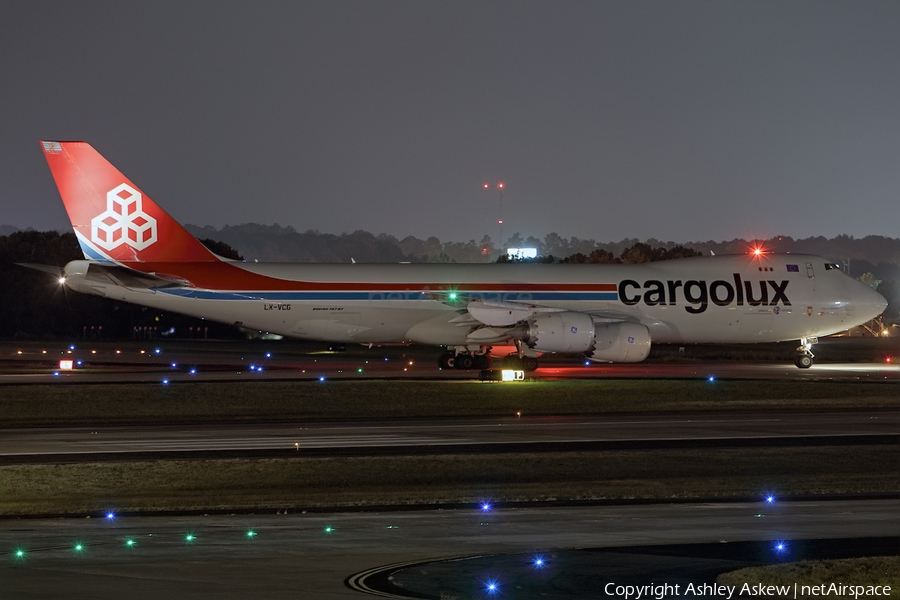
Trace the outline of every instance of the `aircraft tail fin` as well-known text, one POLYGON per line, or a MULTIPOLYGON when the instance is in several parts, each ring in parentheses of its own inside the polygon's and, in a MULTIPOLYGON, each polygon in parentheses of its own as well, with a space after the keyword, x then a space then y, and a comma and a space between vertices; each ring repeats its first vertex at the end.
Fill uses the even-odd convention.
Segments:
POLYGON ((220 260, 102 156, 87 143, 79 141, 41 141, 44 153, 78 240, 87 259, 116 263, 153 262, 210 262, 220 260))

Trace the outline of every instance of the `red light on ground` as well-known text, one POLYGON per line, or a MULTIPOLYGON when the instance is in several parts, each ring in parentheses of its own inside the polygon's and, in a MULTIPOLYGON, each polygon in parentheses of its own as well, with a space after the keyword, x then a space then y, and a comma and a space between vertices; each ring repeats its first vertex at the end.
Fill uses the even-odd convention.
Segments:
POLYGON ((886 361, 887 363, 891 363, 891 357, 887 357, 886 361))
POLYGON ((498 220, 498 224, 503 224, 503 221, 502 220, 498 220))
POLYGON ((503 183, 499 183, 497 187, 502 189, 504 186, 504 184, 503 183))
POLYGON ((488 189, 489 188, 489 184, 486 183, 483 185, 484 189, 488 189))

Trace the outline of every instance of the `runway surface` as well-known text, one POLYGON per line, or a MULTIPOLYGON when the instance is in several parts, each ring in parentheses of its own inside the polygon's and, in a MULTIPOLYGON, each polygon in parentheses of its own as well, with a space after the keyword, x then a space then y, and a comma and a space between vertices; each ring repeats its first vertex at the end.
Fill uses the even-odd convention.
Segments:
POLYGON ((218 516, 210 517, 134 517, 0 521, 0 575, 4 598, 93 598, 104 599, 213 598, 220 600, 255 598, 310 598, 329 600, 375 597, 359 589, 380 592, 379 573, 392 577, 394 597, 523 598, 554 598, 558 600, 607 597, 598 586, 609 584, 709 583, 716 573, 757 562, 775 562, 808 558, 817 547, 898 550, 895 538, 900 532, 900 500, 702 504, 515 509, 484 512, 480 509, 412 512, 218 516), (856 542, 817 543, 812 541, 852 537, 856 542), (490 580, 501 588, 496 597, 486 592, 490 580), (535 568, 532 561, 539 555, 547 561, 541 569, 535 568), (570 549, 602 549, 576 552, 570 549))
POLYGON ((129 454, 163 458, 173 453, 186 458, 192 453, 226 453, 251 456, 257 451, 272 451, 281 455, 367 455, 392 449, 396 452, 480 451, 484 452, 673 447, 703 447, 737 445, 801 445, 805 443, 895 443, 900 440, 900 411, 885 410, 858 412, 837 412, 701 414, 642 416, 482 418, 423 420, 257 424, 232 424, 50 428, 0 429, 0 458, 5 463, 39 459, 56 461, 117 460, 129 454))
MULTIPOLYGON (((358 513, 204 516, 0 520, 0 587, 3 598, 246 598, 250 597, 340 599, 381 597, 556 598, 604 597, 597 588, 608 583, 705 583, 722 571, 757 562, 797 560, 834 548, 891 551, 900 535, 900 499, 885 500, 559 507, 358 513), (539 569, 532 562, 537 555, 547 560, 539 569), (491 581, 500 587, 494 595, 486 587, 491 581), (785 551, 774 550, 777 541, 786 542, 785 551)), ((0 464, 233 456, 314 456, 460 452, 496 452, 631 448, 897 443, 900 438, 900 411, 873 410, 864 412, 746 413, 598 417, 470 419, 160 426, 0 429, 0 464)), ((473 379, 478 372, 440 371, 423 353, 392 348, 361 353, 270 355, 255 347, 252 354, 209 350, 209 345, 156 352, 153 346, 49 348, 34 343, 23 350, 0 344, 0 384, 105 382, 226 381, 253 379, 473 379), (59 359, 82 360, 73 371, 59 370, 59 359)), ((636 365, 582 365, 578 361, 546 359, 533 378, 653 378, 822 379, 852 381, 900 381, 900 367, 886 362, 818 364, 805 371, 786 363, 697 361, 644 363, 636 365)))
MULTIPOLYGON (((424 347, 351 348, 340 352, 299 352, 290 346, 216 343, 173 344, 132 342, 118 345, 109 343, 53 344, 0 342, 0 384, 107 382, 213 381, 347 379, 410 379, 473 380, 483 376, 480 371, 440 370, 436 365, 437 351, 424 347), (72 370, 61 368, 61 361, 72 360, 72 370)), ((890 352, 885 352, 880 362, 818 362, 809 369, 800 369, 781 358, 773 360, 709 360, 708 350, 697 359, 679 358, 652 360, 635 364, 611 364, 586 362, 574 356, 565 357, 546 355, 541 358, 541 368, 526 376, 535 379, 638 378, 693 379, 697 378, 834 380, 900 381, 900 366, 894 363, 890 352)), ((789 356, 791 352, 778 352, 776 356, 789 356)), ((845 351, 835 356, 853 355, 845 351)), ((867 354, 879 353, 868 349, 867 354)))

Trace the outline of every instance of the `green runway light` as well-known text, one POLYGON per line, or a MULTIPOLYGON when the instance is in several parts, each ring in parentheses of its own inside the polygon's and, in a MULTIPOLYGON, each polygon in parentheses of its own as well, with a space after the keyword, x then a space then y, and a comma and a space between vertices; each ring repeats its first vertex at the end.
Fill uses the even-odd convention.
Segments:
POLYGON ((135 541, 133 539, 130 539, 126 540, 126 546, 128 547, 132 547, 135 545, 135 541))
POLYGON ((256 536, 257 534, 255 531, 251 530, 247 532, 247 537, 252 538, 256 536))
POLYGON ((185 536, 185 540, 190 543, 191 542, 193 542, 196 538, 197 537, 192 534, 188 534, 185 536))
POLYGON ((83 551, 83 546, 81 543, 77 543, 74 547, 74 551, 77 553, 79 553, 83 551))
POLYGON ((15 554, 16 558, 22 558, 26 555, 25 554, 24 550, 20 549, 18 549, 15 554))
POLYGON ((331 534, 334 530, 335 529, 331 526, 326 526, 324 530, 325 533, 327 534, 331 534))

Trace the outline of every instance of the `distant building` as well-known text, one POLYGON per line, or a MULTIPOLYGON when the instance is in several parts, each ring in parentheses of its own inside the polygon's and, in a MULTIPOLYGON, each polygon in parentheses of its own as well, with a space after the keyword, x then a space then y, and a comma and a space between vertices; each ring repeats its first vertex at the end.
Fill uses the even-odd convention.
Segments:
POLYGON ((523 259, 529 259, 537 257, 537 248, 507 248, 507 255, 510 260, 523 259))

